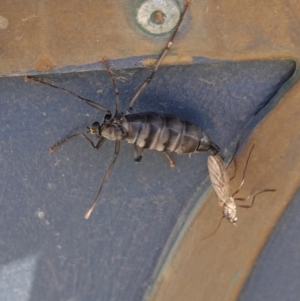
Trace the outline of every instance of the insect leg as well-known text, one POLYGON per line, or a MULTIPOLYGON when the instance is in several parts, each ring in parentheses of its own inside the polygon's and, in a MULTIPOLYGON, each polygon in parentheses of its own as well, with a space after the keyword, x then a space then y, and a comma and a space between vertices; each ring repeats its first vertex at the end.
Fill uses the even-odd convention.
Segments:
POLYGON ((135 162, 139 162, 140 161, 138 153, 137 147, 134 143, 133 145, 134 159, 135 162))
POLYGON ((175 163, 171 157, 171 155, 167 152, 165 152, 166 157, 168 158, 170 167, 173 168, 175 167, 175 163))
POLYGON ((107 178, 111 171, 116 161, 119 154, 120 148, 120 140, 116 140, 115 147, 114 159, 113 160, 106 172, 102 181, 100 187, 96 196, 93 202, 86 212, 84 216, 85 219, 88 219, 94 208, 97 202, 97 200, 99 196, 105 182, 106 182, 107 178))
POLYGON ((116 84, 115 79, 113 75, 113 73, 109 67, 106 60, 104 59, 106 58, 102 58, 101 61, 105 67, 109 74, 111 80, 113 84, 116 96, 115 107, 115 115, 119 114, 118 113, 119 107, 119 91, 116 84))
POLYGON ((145 148, 142 148, 139 156, 138 154, 138 150, 136 145, 134 144, 133 144, 134 160, 136 162, 140 162, 143 157, 146 150, 145 148))
POLYGON ((148 78, 147 78, 133 97, 131 101, 127 110, 129 112, 131 112, 135 102, 139 96, 146 87, 150 82, 158 68, 161 64, 162 61, 168 52, 173 43, 174 38, 182 22, 183 18, 190 3, 191 2, 187 1, 185 3, 184 9, 180 16, 179 20, 176 26, 172 35, 165 48, 159 57, 159 58, 152 72, 148 78))
POLYGON ((243 174, 242 180, 240 185, 236 191, 232 194, 232 197, 238 193, 244 183, 245 179, 245 175, 247 168, 250 157, 253 149, 255 145, 254 143, 253 146, 252 146, 247 159, 243 174))
POLYGON ((277 190, 273 189, 265 189, 260 191, 259 191, 253 195, 250 195, 246 198, 235 198, 235 200, 243 201, 247 201, 248 199, 252 197, 252 201, 250 205, 237 205, 237 207, 244 208, 251 208, 253 206, 256 196, 264 192, 274 192, 277 190))
POLYGON ((143 157, 145 153, 146 149, 144 148, 142 148, 140 154, 140 158, 139 160, 140 162, 143 157))
POLYGON ((100 148, 106 139, 103 137, 100 138, 96 145, 94 143, 92 140, 82 133, 80 132, 76 132, 78 133, 73 134, 69 136, 68 136, 50 148, 49 147, 49 152, 52 153, 59 147, 67 141, 74 137, 79 136, 79 135, 86 139, 86 140, 90 142, 93 147, 93 148, 98 149, 100 148))
POLYGON ((28 76, 26 76, 25 79, 26 83, 28 81, 33 81, 44 84, 57 89, 61 90, 70 94, 80 99, 86 103, 87 104, 95 108, 105 112, 109 116, 111 116, 111 114, 110 110, 101 105, 97 103, 82 97, 79 95, 65 88, 54 85, 40 79, 34 77, 28 76))
POLYGON ((141 162, 139 161, 143 158, 138 154, 138 149, 136 145, 134 143, 133 145, 134 159, 135 162, 141 162))
POLYGON ((201 240, 201 241, 205 240, 209 238, 214 234, 216 233, 219 228, 221 224, 223 219, 224 219, 225 216, 223 215, 220 220, 218 225, 214 231, 209 235, 206 237, 202 239, 201 240))
POLYGON ((224 158, 223 154, 220 153, 220 148, 215 143, 211 141, 210 144, 209 149, 207 149, 213 153, 213 155, 215 155, 219 154, 219 155, 224 162, 224 158))
POLYGON ((230 166, 233 161, 234 163, 234 173, 230 179, 228 180, 230 181, 235 178, 236 172, 236 166, 235 157, 239 147, 239 140, 236 146, 235 150, 226 168, 226 170, 227 170, 229 166, 230 166))

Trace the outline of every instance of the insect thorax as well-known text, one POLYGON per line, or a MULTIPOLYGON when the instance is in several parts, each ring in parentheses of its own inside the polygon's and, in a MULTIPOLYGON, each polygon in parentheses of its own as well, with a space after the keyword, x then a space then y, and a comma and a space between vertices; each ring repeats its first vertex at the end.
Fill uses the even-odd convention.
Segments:
POLYGON ((117 140, 124 140, 127 136, 128 134, 126 128, 124 128, 123 123, 124 121, 122 117, 117 117, 113 119, 112 120, 101 125, 101 136, 102 136, 107 139, 116 141, 117 140))
POLYGON ((238 220, 236 214, 237 214, 236 205, 233 198, 231 196, 230 198, 230 202, 224 203, 223 212, 224 217, 229 221, 229 222, 234 223, 238 220))

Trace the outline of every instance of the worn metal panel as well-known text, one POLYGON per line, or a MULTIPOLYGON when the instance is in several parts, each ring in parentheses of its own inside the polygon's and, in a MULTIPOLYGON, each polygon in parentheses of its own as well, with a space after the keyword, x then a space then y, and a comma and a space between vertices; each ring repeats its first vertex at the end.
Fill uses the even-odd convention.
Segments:
MULTIPOLYGON (((277 105, 255 129, 236 159, 237 174, 229 184, 233 192, 239 187, 244 169, 251 147, 255 144, 249 163, 244 184, 237 197, 246 197, 262 189, 276 189, 276 192, 264 193, 259 195, 251 209, 238 208, 238 222, 235 228, 224 219, 217 232, 207 239, 203 239, 215 230, 222 215, 215 192, 211 190, 189 220, 178 239, 175 246, 170 254, 167 262, 161 270, 160 277, 155 290, 152 289, 151 299, 144 299, 153 301, 184 300, 194 301, 209 300, 222 300, 226 301, 237 300, 240 292, 252 268, 257 266, 256 271, 268 264, 270 260, 257 260, 272 231, 289 203, 299 189, 300 181, 299 167, 300 163, 299 153, 300 141, 299 107, 300 75, 298 67, 292 78, 280 90, 273 99, 281 100, 277 105)), ((297 280, 292 285, 290 291, 280 290, 284 285, 280 284, 271 292, 267 293, 256 285, 249 285, 247 294, 256 300, 263 296, 270 300, 274 300, 275 294, 282 297, 287 292, 285 299, 292 297, 296 291, 293 287, 297 280)), ((260 274, 253 272, 251 279, 252 284, 262 280, 261 286, 268 286, 271 280, 275 284, 284 275, 277 275, 269 270, 264 273, 270 275, 263 281, 260 274)), ((299 271, 296 260, 295 264, 282 272, 299 275, 299 271)), ((288 245, 288 228, 283 229, 280 225, 278 231, 287 236, 286 242, 288 245)), ((281 268, 286 260, 277 261, 273 271, 277 268, 281 268)), ((295 236, 295 242, 285 248, 291 250, 293 246, 298 244, 295 236)), ((274 250, 269 251, 273 254, 279 254, 274 250)), ((290 230, 295 234, 296 228, 290 230)), ((293 215, 298 215, 295 209, 293 215)))
MULTIPOLYGON (((165 43, 165 39, 143 34, 136 25, 136 12, 143 1, 139 0, 123 1, 99 0, 92 0, 83 2, 78 0, 26 1, 1 0, 0 27, 0 75, 23 74, 31 70, 45 71, 68 66, 80 66, 95 63, 103 56, 113 59, 122 59, 136 56, 149 55, 160 52, 165 43)), ((169 58, 169 62, 191 62, 193 57, 200 56, 214 59, 237 60, 270 59, 288 57, 299 57, 300 1, 275 0, 268 2, 261 0, 250 2, 246 0, 216 1, 192 1, 183 27, 176 41, 177 55, 169 58)), ((183 4, 183 0, 161 0, 156 2, 172 5, 183 4)))
MULTIPOLYGON (((7 291, 4 280, 0 286, 1 300, 11 300, 18 294, 32 300, 140 300, 155 278, 155 272, 168 253, 188 215, 208 186, 206 161, 207 153, 189 156, 174 156, 177 166, 171 170, 164 155, 158 152, 147 152, 140 165, 133 162, 132 147, 124 142, 121 147, 121 153, 100 197, 101 201, 88 221, 83 219, 84 212, 94 197, 106 169, 113 157, 113 143, 107 141, 99 151, 94 151, 84 139, 77 138, 65 144, 53 154, 49 154, 48 148, 70 133, 81 130, 95 121, 103 118, 103 114, 65 93, 37 83, 25 83, 23 77, 0 78, 1 127, 0 216, 0 247, 1 279, 11 279, 12 289, 7 291), (23 267, 23 274, 11 268, 15 262, 23 267), (29 274, 26 286, 21 283, 24 273, 29 274)), ((293 61, 280 61, 234 62, 217 62, 161 67, 152 82, 142 95, 134 108, 136 112, 150 110, 172 113, 195 122, 224 150, 233 149, 238 135, 248 124, 252 128, 272 108, 275 94, 294 72, 295 66, 293 61)), ((44 77, 48 80, 114 109, 114 92, 106 70, 59 74, 44 77)), ((134 68, 114 71, 121 94, 122 109, 125 109, 137 88, 151 71, 147 68, 134 68)))
POLYGON ((262 300, 284 300, 291 301, 299 299, 300 289, 299 267, 300 253, 299 255, 300 243, 299 235, 300 219, 298 213, 300 209, 300 194, 298 190, 294 197, 274 229, 245 284, 243 289, 238 299, 239 301, 262 300))

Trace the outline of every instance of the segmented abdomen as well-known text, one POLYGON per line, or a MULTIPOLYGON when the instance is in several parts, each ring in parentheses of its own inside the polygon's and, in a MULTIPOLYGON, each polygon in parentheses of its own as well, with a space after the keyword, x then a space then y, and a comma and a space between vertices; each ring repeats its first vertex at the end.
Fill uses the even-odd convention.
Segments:
POLYGON ((196 125, 186 120, 181 119, 175 116, 166 114, 160 114, 153 112, 130 114, 123 117, 124 121, 122 125, 129 135, 125 139, 128 143, 135 144, 142 148, 150 149, 154 149, 158 151, 162 151, 175 152, 179 154, 206 151, 211 148, 211 142, 208 136, 196 125))

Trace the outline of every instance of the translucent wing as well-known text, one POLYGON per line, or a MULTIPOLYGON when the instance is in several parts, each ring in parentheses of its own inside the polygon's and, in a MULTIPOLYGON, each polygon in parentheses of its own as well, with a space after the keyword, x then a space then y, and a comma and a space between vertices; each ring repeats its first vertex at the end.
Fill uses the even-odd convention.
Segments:
POLYGON ((224 203, 226 203, 230 201, 231 193, 230 194, 229 178, 223 161, 220 156, 216 155, 214 156, 209 156, 208 159, 208 169, 211 182, 216 193, 221 203, 223 203, 219 205, 224 205, 224 203))

